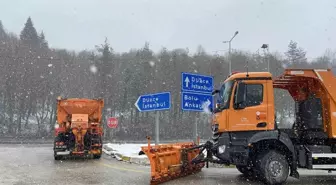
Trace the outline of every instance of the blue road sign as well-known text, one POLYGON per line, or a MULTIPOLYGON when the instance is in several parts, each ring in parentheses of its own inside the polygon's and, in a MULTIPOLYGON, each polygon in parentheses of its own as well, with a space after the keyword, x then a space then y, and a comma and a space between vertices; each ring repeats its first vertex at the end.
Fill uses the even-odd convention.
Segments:
POLYGON ((197 74, 187 73, 182 72, 181 85, 182 83, 182 91, 188 91, 204 93, 212 93, 213 89, 213 77, 211 76, 206 76, 197 74))
POLYGON ((210 108, 214 108, 213 97, 212 95, 204 94, 200 94, 189 92, 182 92, 181 103, 182 110, 187 111, 194 111, 203 112, 210 111, 210 108))
POLYGON ((145 111, 149 111, 166 110, 170 109, 171 105, 171 103, 170 92, 164 92, 160 93, 143 95, 139 96, 139 97, 135 103, 135 105, 139 111, 143 112, 145 111))

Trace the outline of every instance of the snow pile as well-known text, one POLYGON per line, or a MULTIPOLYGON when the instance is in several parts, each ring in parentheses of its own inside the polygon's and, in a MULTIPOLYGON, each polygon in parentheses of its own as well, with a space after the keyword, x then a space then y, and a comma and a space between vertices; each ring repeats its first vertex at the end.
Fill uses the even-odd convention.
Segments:
POLYGON ((108 143, 103 145, 103 152, 108 155, 110 155, 114 158, 115 158, 119 161, 123 161, 133 163, 141 164, 145 165, 149 165, 149 161, 146 155, 139 155, 139 153, 141 150, 141 146, 147 146, 147 144, 122 144, 108 143))
POLYGON ((141 158, 148 158, 144 155, 138 155, 141 150, 141 146, 147 146, 147 144, 119 144, 107 143, 106 146, 114 151, 114 153, 120 153, 125 156, 141 158))

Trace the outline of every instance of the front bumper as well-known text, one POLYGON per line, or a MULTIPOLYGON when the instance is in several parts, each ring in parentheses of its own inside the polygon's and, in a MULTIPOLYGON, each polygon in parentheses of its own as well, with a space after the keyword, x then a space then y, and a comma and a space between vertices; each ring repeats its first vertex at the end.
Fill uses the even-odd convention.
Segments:
POLYGON ((241 145, 237 143, 232 142, 232 137, 231 139, 230 133, 222 133, 218 139, 214 144, 212 148, 212 151, 215 157, 216 157, 222 161, 225 161, 231 164, 236 165, 247 165, 249 157, 248 156, 249 151, 247 146, 241 145))
POLYGON ((66 146, 59 147, 55 146, 54 149, 55 156, 56 155, 73 155, 71 156, 79 155, 77 156, 86 155, 93 154, 95 155, 100 154, 103 152, 99 149, 85 150, 76 152, 70 149, 66 146))

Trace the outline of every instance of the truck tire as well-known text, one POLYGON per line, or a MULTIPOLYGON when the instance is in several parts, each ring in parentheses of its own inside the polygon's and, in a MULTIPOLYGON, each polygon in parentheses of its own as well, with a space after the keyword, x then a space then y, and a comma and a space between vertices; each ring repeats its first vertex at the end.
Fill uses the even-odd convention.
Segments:
POLYGON ((57 161, 62 159, 62 156, 57 155, 55 151, 54 153, 54 159, 57 160, 57 161))
POLYGON ((56 156, 58 155, 54 156, 54 159, 57 161, 62 159, 62 157, 60 156, 56 156))
POLYGON ((96 159, 100 159, 101 158, 101 154, 96 154, 98 155, 93 155, 93 158, 96 159))
POLYGON ((100 159, 102 154, 102 148, 100 148, 100 153, 98 154, 94 154, 93 157, 95 159, 100 159))
POLYGON ((285 183, 289 175, 289 164, 286 158, 286 156, 274 150, 272 150, 258 156, 256 162, 257 166, 257 170, 260 180, 269 185, 280 185, 285 183))

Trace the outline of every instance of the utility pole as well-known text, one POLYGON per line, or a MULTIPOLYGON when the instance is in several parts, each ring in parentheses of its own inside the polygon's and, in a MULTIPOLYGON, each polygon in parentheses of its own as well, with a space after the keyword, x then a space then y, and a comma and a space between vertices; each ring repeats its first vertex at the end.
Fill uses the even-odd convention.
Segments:
POLYGON ((270 72, 270 67, 269 58, 267 54, 267 58, 266 58, 266 54, 265 50, 267 49, 267 53, 269 53, 269 45, 267 44, 263 44, 261 47, 264 51, 265 58, 267 59, 267 63, 268 67, 267 70, 268 68, 268 72, 270 72))
POLYGON ((238 33, 240 32, 236 31, 232 38, 228 41, 223 41, 223 43, 229 43, 229 74, 231 74, 232 70, 231 64, 232 66, 231 62, 232 64, 231 57, 231 42, 236 35, 238 35, 238 33))

